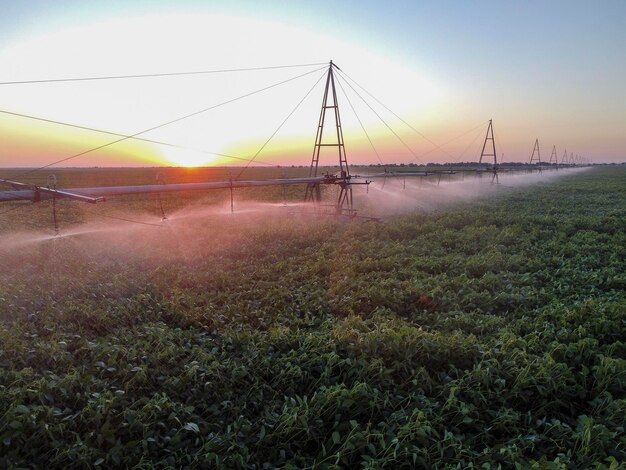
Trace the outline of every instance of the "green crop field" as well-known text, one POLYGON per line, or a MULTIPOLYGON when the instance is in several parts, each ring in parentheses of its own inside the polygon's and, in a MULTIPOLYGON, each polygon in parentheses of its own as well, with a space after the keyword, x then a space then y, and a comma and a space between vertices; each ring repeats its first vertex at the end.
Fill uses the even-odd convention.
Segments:
MULTIPOLYGON (((204 210, 204 205, 225 206, 228 194, 167 196, 163 202, 172 219, 158 227, 102 218, 101 214, 143 221, 159 221, 155 197, 113 199, 100 208, 59 200, 60 231, 76 231, 75 236, 50 237, 50 202, 0 205, 0 315, 0 468, 624 468, 626 449, 626 167, 595 167, 533 186, 493 192, 479 199, 388 217, 382 222, 347 222, 295 213, 253 212, 234 217, 204 210)), ((152 183, 155 170, 98 170, 64 170, 59 178, 65 187, 104 184, 152 183)), ((289 188, 286 196, 278 189, 265 189, 253 196, 271 202, 300 197, 302 188, 289 188)), ((170 178, 194 180, 198 175, 177 172, 170 178)), ((237 198, 254 197, 242 189, 237 198)))

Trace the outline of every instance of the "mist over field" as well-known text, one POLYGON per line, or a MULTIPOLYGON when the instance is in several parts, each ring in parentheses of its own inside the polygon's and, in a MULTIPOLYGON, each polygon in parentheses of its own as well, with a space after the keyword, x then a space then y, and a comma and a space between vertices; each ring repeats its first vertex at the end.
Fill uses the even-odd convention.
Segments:
MULTIPOLYGON (((291 197, 283 202, 254 201, 248 192, 245 199, 239 199, 237 189, 234 194, 234 212, 231 212, 229 201, 203 203, 192 200, 188 206, 166 213, 167 219, 162 221, 152 210, 149 214, 140 208, 124 209, 124 205, 117 204, 113 212, 106 209, 111 202, 100 203, 95 207, 85 207, 75 202, 68 203, 83 211, 90 221, 69 225, 60 217, 60 234, 54 235, 50 219, 46 224, 45 212, 50 211, 48 207, 34 208, 41 218, 42 228, 26 231, 6 232, 0 235, 0 255, 8 256, 16 250, 40 249, 32 245, 63 240, 70 237, 79 239, 86 245, 91 244, 94 252, 108 250, 110 255, 116 251, 123 254, 128 250, 135 251, 134 255, 154 256, 158 253, 167 257, 182 257, 216 251, 223 246, 231 246, 241 240, 245 233, 273 225, 283 230, 319 223, 322 218, 332 217, 333 208, 323 208, 319 212, 314 205, 295 200, 293 194, 304 187, 293 190, 291 197)), ((367 190, 363 186, 355 185, 353 190, 356 210, 360 217, 386 218, 418 211, 433 211, 486 198, 491 198, 532 185, 548 184, 563 177, 588 170, 588 168, 573 168, 524 174, 500 173, 499 184, 491 184, 492 176, 489 172, 479 176, 442 175, 440 182, 437 177, 394 177, 374 179, 367 190)), ((326 193, 324 204, 330 204, 335 196, 326 193)), ((24 211, 24 218, 33 216, 24 211)))
POLYGON ((586 170, 586 168, 574 168, 555 171, 532 172, 527 174, 499 172, 499 184, 491 184, 493 174, 486 172, 482 176, 468 175, 464 176, 454 175, 442 175, 441 180, 437 183, 437 176, 426 179, 396 177, 383 182, 376 180, 370 185, 369 192, 365 195, 357 190, 355 200, 357 207, 363 207, 363 212, 382 217, 390 215, 408 213, 412 211, 431 211, 444 208, 454 204, 475 201, 484 198, 491 198, 527 186, 548 184, 562 177, 586 170))

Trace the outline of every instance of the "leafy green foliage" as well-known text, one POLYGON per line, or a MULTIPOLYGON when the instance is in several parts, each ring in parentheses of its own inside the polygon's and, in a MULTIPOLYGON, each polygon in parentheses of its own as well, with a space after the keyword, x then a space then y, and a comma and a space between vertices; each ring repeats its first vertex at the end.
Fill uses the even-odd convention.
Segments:
POLYGON ((626 170, 597 168, 552 182, 439 212, 406 214, 379 224, 344 224, 336 221, 257 223, 253 227, 215 226, 195 235, 189 252, 173 252, 165 238, 148 249, 109 243, 99 246, 69 238, 2 253, 4 269, 0 273, 0 468, 184 468, 240 467, 245 468, 384 468, 414 467, 437 468, 619 468, 626 455, 626 170))

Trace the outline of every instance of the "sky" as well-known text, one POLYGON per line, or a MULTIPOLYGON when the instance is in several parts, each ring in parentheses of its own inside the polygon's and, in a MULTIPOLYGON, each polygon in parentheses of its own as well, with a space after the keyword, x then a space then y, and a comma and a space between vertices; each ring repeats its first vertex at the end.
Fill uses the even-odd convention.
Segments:
MULTIPOLYGON (((308 165, 311 160, 329 61, 336 63, 337 94, 348 162, 356 164, 478 161, 488 121, 492 118, 499 160, 528 162, 536 139, 540 140, 541 160, 548 161, 554 148, 560 162, 565 152, 599 163, 626 162, 626 4, 623 0, 585 1, 326 1, 106 1, 0 1, 0 167, 36 167, 56 163, 61 166, 243 165, 252 160, 252 165, 308 165), (280 68, 159 77, 36 83, 9 83, 38 80, 276 67, 280 68), (109 132, 95 132, 32 118, 56 121, 109 132), (136 135, 153 142, 133 140, 119 136, 136 135)), ((325 143, 333 143, 335 120, 325 120, 325 143)), ((337 156, 330 147, 322 155, 321 164, 336 164, 337 156)))

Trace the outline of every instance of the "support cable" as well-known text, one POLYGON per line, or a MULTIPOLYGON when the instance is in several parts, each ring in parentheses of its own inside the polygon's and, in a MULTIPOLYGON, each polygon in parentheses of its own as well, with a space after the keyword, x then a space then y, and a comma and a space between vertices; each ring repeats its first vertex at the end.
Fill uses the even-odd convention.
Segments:
MULTIPOLYGON (((104 214, 100 212, 92 211, 87 212, 92 216, 110 219, 122 221, 136 224, 141 225, 152 226, 160 228, 164 227, 163 223, 155 223, 140 221, 139 220, 122 217, 104 214)), ((162 219, 163 222, 167 219, 162 219)))
POLYGON ((212 110, 225 105, 262 92, 322 70, 327 68, 323 67, 296 76, 268 86, 256 90, 220 103, 166 122, 135 133, 129 136, 123 137, 76 154, 64 158, 38 168, 27 171, 15 177, 17 178, 52 166, 84 155, 138 136, 146 133, 166 126, 212 110))
MULTIPOLYGON (((119 217, 98 213, 91 213, 92 216, 102 217, 105 218, 118 220, 131 223, 150 226, 161 228, 165 225, 146 222, 125 218, 119 217)), ((0 211, 0 215, 2 215, 22 207, 23 206, 17 206, 5 211, 1 212, 0 211)), ((25 207, 30 208, 35 207, 35 204, 31 204, 25 207)), ((57 235, 61 235, 57 227, 55 231, 57 235)))
MULTIPOLYGON (((443 144, 440 146, 444 147, 466 135, 480 128, 481 130, 488 121, 487 122, 483 122, 469 130, 464 132, 461 134, 447 141, 443 144)), ((423 153, 422 156, 429 155, 427 154, 431 153, 437 149, 434 148, 430 150, 423 153)), ((462 156, 462 154, 455 158, 455 162, 458 162, 462 156)), ((412 163, 414 161, 412 161, 408 163, 412 163)), ((480 133, 477 134, 480 135, 480 133)))
POLYGON ((457 158, 455 162, 459 164, 460 160, 469 149, 476 141, 481 134, 482 136, 483 131, 482 126, 481 124, 479 131, 476 134, 474 138, 469 144, 457 158))
POLYGON ((248 168, 250 164, 254 162, 256 158, 263 150, 280 130, 283 126, 296 111, 311 93, 321 80, 326 74, 326 72, 318 78, 318 79, 286 117, 280 124, 272 134, 263 144, 259 149, 243 168, 239 172, 236 176, 234 180, 238 180, 241 176, 248 168))
MULTIPOLYGON (((126 134, 109 131, 91 127, 78 125, 66 122, 19 113, 4 110, 0 110, 0 113, 38 121, 50 123, 74 128, 84 130, 111 135, 159 145, 186 150, 190 150, 201 153, 216 156, 244 161, 249 161, 249 158, 235 156, 181 145, 155 140, 143 138, 126 134)), ((279 166, 276 164, 257 160, 256 163, 257 163, 269 166, 279 166)))
POLYGON ((69 82, 105 80, 145 78, 194 75, 223 73, 266 70, 303 67, 308 67, 326 65, 323 63, 312 63, 308 64, 282 65, 275 66, 255 67, 197 71, 181 72, 161 73, 109 76, 80 77, 76 78, 72 77, 55 79, 25 80, 19 81, 12 81, 0 82, 0 85, 12 85, 29 84, 46 83, 69 82))
MULTIPOLYGON (((343 78, 347 78, 371 97, 403 123, 426 140, 433 144, 434 148, 421 154, 422 157, 436 150, 442 150, 452 158, 455 158, 442 147, 444 147, 452 142, 481 127, 485 124, 484 122, 473 128, 448 141, 443 144, 439 145, 432 141, 402 118, 378 99, 362 86, 343 71, 339 71, 343 78)), ((417 158, 408 163, 413 163, 417 158)), ((458 159, 463 155, 460 155, 457 159, 458 159)), ((371 106, 367 106, 371 109, 371 106)))
POLYGON ((450 158, 455 158, 439 145, 434 142, 401 117, 382 102, 357 82, 349 76, 344 72, 340 70, 340 74, 345 76, 382 106, 408 127, 423 138, 433 145, 437 149, 444 151, 450 158))
POLYGON ((100 217, 112 219, 117 220, 143 225, 152 226, 160 228, 161 228, 165 227, 163 226, 165 225, 146 222, 125 218, 108 215, 99 213, 93 213, 91 214, 100 217))
POLYGON ((403 145, 412 155, 416 159, 420 159, 420 158, 393 129, 367 101, 363 97, 348 81, 345 82, 354 92, 366 105, 390 131, 403 145))
MULTIPOLYGON (((505 150, 502 144, 502 141, 497 141, 499 142, 498 145, 501 151, 501 157, 499 161, 499 164, 502 165, 503 161, 503 156, 507 153, 503 150, 505 150)), ((495 133, 492 126, 492 135, 495 142, 495 133)))
POLYGON ((369 135, 357 113, 340 81, 342 80, 336 80, 342 92, 354 114, 361 127, 367 138, 373 150, 379 161, 384 168, 386 173, 387 169, 380 156, 369 135))

